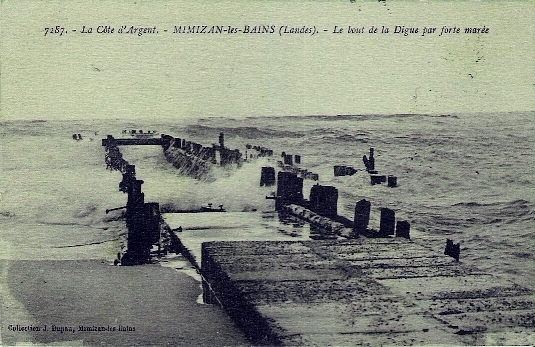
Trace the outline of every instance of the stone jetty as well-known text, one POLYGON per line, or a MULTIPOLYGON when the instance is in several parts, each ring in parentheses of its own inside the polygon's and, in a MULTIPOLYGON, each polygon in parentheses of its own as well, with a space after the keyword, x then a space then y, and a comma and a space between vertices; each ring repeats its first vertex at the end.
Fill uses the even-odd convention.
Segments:
POLYGON ((225 146, 224 137, 224 133, 219 133, 218 144, 212 144, 212 146, 204 146, 201 144, 181 138, 176 138, 170 135, 162 134, 160 138, 125 138, 117 139, 110 135, 106 138, 102 140, 102 144, 106 149, 106 162, 108 167, 117 170, 124 171, 124 168, 128 163, 124 161, 117 146, 132 145, 154 145, 161 146, 166 159, 176 168, 180 174, 187 175, 198 179, 205 178, 213 166, 230 167, 241 167, 243 162, 242 153, 237 149, 230 149, 225 146))
POLYGON ((205 300, 210 303, 219 303, 254 343, 270 345, 341 346, 420 345, 479 345, 520 343, 527 344, 535 338, 535 303, 532 291, 511 282, 462 264, 449 257, 435 253, 409 240, 401 238, 361 238, 354 240, 297 241, 207 242, 202 245, 202 273, 205 280, 205 300))

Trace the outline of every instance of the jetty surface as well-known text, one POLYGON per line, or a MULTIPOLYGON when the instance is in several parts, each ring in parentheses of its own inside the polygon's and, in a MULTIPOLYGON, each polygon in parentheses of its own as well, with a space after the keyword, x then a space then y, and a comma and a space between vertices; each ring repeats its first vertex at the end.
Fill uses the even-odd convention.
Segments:
POLYGON ((202 271, 205 281, 205 301, 212 303, 219 303, 254 342, 271 345, 342 346, 419 345, 529 345, 535 341, 535 305, 532 291, 509 281, 462 264, 450 257, 435 253, 412 241, 400 238, 361 238, 353 240, 330 240, 207 242, 202 244, 202 271))

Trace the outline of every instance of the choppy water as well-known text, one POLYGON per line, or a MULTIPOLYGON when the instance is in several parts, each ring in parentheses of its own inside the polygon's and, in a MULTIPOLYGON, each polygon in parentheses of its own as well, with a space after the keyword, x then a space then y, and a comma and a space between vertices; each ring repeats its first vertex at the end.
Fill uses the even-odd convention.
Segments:
MULTIPOLYGON (((431 116, 427 115, 278 117, 238 119, 207 118, 191 124, 105 121, 52 121, 40 122, 18 121, 0 123, 0 154, 2 161, 0 220, 1 243, 5 246, 3 257, 26 258, 88 258, 115 257, 119 224, 113 221, 117 214, 105 215, 104 209, 124 205, 127 196, 118 191, 119 173, 106 171, 100 139, 109 133, 119 136, 122 129, 153 129, 208 145, 217 141, 218 133, 224 131, 227 147, 243 149, 247 143, 302 156, 302 166, 320 174, 320 183, 336 186, 340 190, 339 211, 350 218, 355 201, 365 198, 372 202, 372 226, 378 225, 379 207, 392 207, 399 217, 409 220, 413 228, 425 235, 425 241, 440 251, 447 237, 461 243, 463 261, 533 288, 535 275, 534 242, 535 230, 535 193, 533 159, 535 145, 534 112, 526 113, 455 115, 431 116), (332 165, 345 164, 363 170, 362 157, 371 147, 375 147, 376 167, 381 173, 397 175, 399 187, 391 189, 383 185, 371 186, 367 175, 362 170, 350 177, 333 177, 332 165), (94 244, 107 244, 106 254, 94 254, 94 244), (77 142, 70 136, 80 132, 85 139, 77 142)), ((138 178, 144 180, 145 199, 182 208, 193 208, 210 201, 217 205, 222 202, 229 211, 269 210, 273 203, 264 199, 267 189, 258 187, 260 163, 246 164, 240 171, 222 173, 216 181, 208 183, 178 176, 158 147, 122 147, 123 156, 137 167, 138 178)))

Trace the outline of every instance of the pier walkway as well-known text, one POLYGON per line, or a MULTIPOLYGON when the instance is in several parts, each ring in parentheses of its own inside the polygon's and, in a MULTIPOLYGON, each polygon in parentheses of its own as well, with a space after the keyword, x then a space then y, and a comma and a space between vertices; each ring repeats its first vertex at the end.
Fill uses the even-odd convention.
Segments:
POLYGON ((310 241, 272 241, 206 242, 202 244, 202 273, 212 289, 204 291, 206 302, 221 303, 228 313, 253 341, 271 345, 344 346, 415 345, 529 345, 535 343, 535 305, 533 292, 516 284, 457 262, 452 258, 431 251, 409 240, 394 238, 361 239, 354 240, 310 241))

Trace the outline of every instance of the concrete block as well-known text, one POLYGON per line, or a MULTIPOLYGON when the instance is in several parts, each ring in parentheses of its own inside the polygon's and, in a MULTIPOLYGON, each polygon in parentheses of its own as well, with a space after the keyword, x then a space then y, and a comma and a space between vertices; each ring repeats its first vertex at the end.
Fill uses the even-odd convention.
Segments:
POLYGON ((395 233, 395 211, 392 210, 388 208, 381 208, 380 225, 379 235, 382 236, 387 236, 394 235, 395 233))

